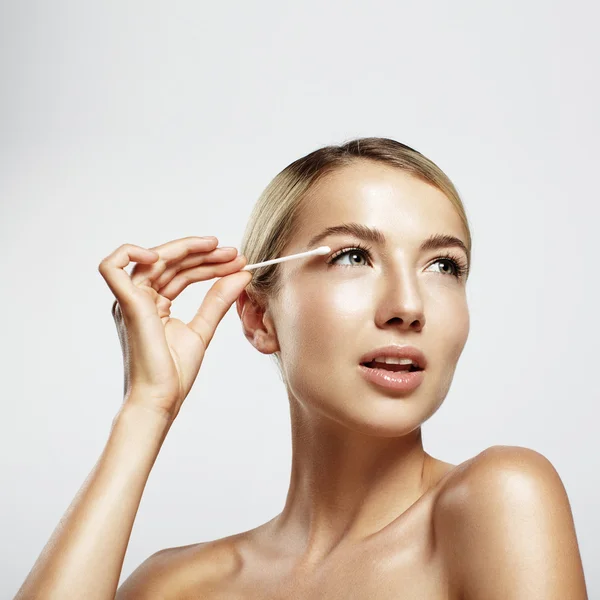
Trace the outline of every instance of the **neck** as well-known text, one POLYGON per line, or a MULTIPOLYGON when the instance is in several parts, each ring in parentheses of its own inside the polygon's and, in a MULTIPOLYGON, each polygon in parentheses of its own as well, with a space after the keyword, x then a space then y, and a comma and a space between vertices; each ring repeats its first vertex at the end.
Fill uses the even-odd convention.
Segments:
POLYGON ((413 504, 429 487, 431 457, 423 449, 420 427, 401 437, 381 437, 351 430, 325 416, 303 409, 293 397, 290 401, 292 424, 292 464, 290 485, 284 509, 271 523, 279 539, 286 539, 286 549, 307 564, 317 562, 345 541, 362 539, 382 529, 413 504))

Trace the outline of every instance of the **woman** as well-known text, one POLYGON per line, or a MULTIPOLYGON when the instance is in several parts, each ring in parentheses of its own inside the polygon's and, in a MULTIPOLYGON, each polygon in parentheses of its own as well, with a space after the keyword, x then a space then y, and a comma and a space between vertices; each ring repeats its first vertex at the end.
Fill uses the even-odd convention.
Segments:
POLYGON ((238 256, 235 249, 217 248, 217 238, 183 238, 148 250, 127 243, 102 261, 99 270, 117 299, 113 309, 125 356, 125 397, 102 455, 24 583, 17 598, 159 598, 246 599, 282 598, 514 600, 587 599, 580 556, 568 498, 557 472, 544 456, 526 447, 493 446, 457 467, 424 452, 420 426, 441 407, 469 333, 466 287, 471 257, 471 236, 463 205, 453 184, 435 164, 414 149, 389 139, 367 138, 316 151, 292 163, 269 184, 253 211, 238 256), (289 493, 282 513, 255 529, 217 540, 163 550, 152 555, 117 589, 122 563, 144 486, 163 441, 192 386, 217 325, 235 300, 246 339, 259 351, 275 357, 288 393, 292 426, 293 456, 289 493), (190 324, 169 317, 171 303, 188 284, 219 276, 190 324), (259 268, 254 273, 242 269, 247 263, 298 253, 327 243, 331 253, 259 268), (137 263, 130 276, 123 269, 132 261, 137 263))

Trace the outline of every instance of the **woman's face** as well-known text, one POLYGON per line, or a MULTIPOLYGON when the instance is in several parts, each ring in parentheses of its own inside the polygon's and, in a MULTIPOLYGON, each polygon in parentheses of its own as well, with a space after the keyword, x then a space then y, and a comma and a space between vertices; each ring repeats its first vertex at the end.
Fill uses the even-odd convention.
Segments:
POLYGON ((446 396, 469 332, 469 318, 464 277, 458 278, 453 264, 440 256, 449 255, 461 265, 466 265, 467 255, 461 248, 449 246, 423 252, 418 248, 424 240, 435 234, 454 236, 467 243, 463 225, 454 207, 440 190, 392 166, 363 160, 344 167, 326 176, 311 190, 294 235, 282 255, 304 251, 323 245, 331 246, 331 254, 281 263, 282 292, 270 301, 268 312, 289 392, 300 403, 356 430, 383 436, 395 436, 409 433, 434 414, 446 396), (428 358, 421 385, 409 393, 385 390, 365 380, 359 371, 360 359, 366 352, 389 344, 414 345, 428 358), (326 228, 352 223, 378 230, 385 238, 385 243, 367 241, 347 232, 330 235, 309 246, 310 240, 326 228), (369 249, 368 253, 355 249, 358 244, 369 249))

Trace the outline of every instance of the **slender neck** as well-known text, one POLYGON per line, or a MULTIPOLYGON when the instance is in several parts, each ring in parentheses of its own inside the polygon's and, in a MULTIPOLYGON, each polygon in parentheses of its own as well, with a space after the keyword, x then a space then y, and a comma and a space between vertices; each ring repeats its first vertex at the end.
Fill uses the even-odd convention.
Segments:
POLYGON ((429 486, 429 455, 424 452, 420 427, 401 437, 380 437, 357 432, 344 427, 328 418, 302 409, 296 401, 291 400, 292 446, 292 465, 289 489, 283 511, 273 522, 273 529, 287 540, 287 549, 308 561, 317 561, 345 540, 362 539, 382 529, 417 500, 429 486))

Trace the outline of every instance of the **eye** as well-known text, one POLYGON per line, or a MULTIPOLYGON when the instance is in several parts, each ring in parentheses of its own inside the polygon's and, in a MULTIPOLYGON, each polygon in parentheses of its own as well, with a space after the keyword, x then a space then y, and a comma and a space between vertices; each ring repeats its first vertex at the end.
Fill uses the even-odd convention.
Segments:
POLYGON ((466 274, 468 269, 465 261, 460 257, 449 254, 442 256, 437 258, 432 264, 440 263, 445 263, 450 266, 451 272, 446 272, 442 271, 442 273, 454 276, 457 279, 462 279, 466 274))
POLYGON ((361 264, 356 262, 356 257, 363 257, 371 264, 371 259, 370 248, 357 244, 357 245, 349 248, 345 248, 335 253, 332 258, 328 261, 328 265, 344 266, 345 267, 356 265, 361 266, 361 264), (351 264, 341 264, 338 259, 345 256, 348 256, 351 264))

